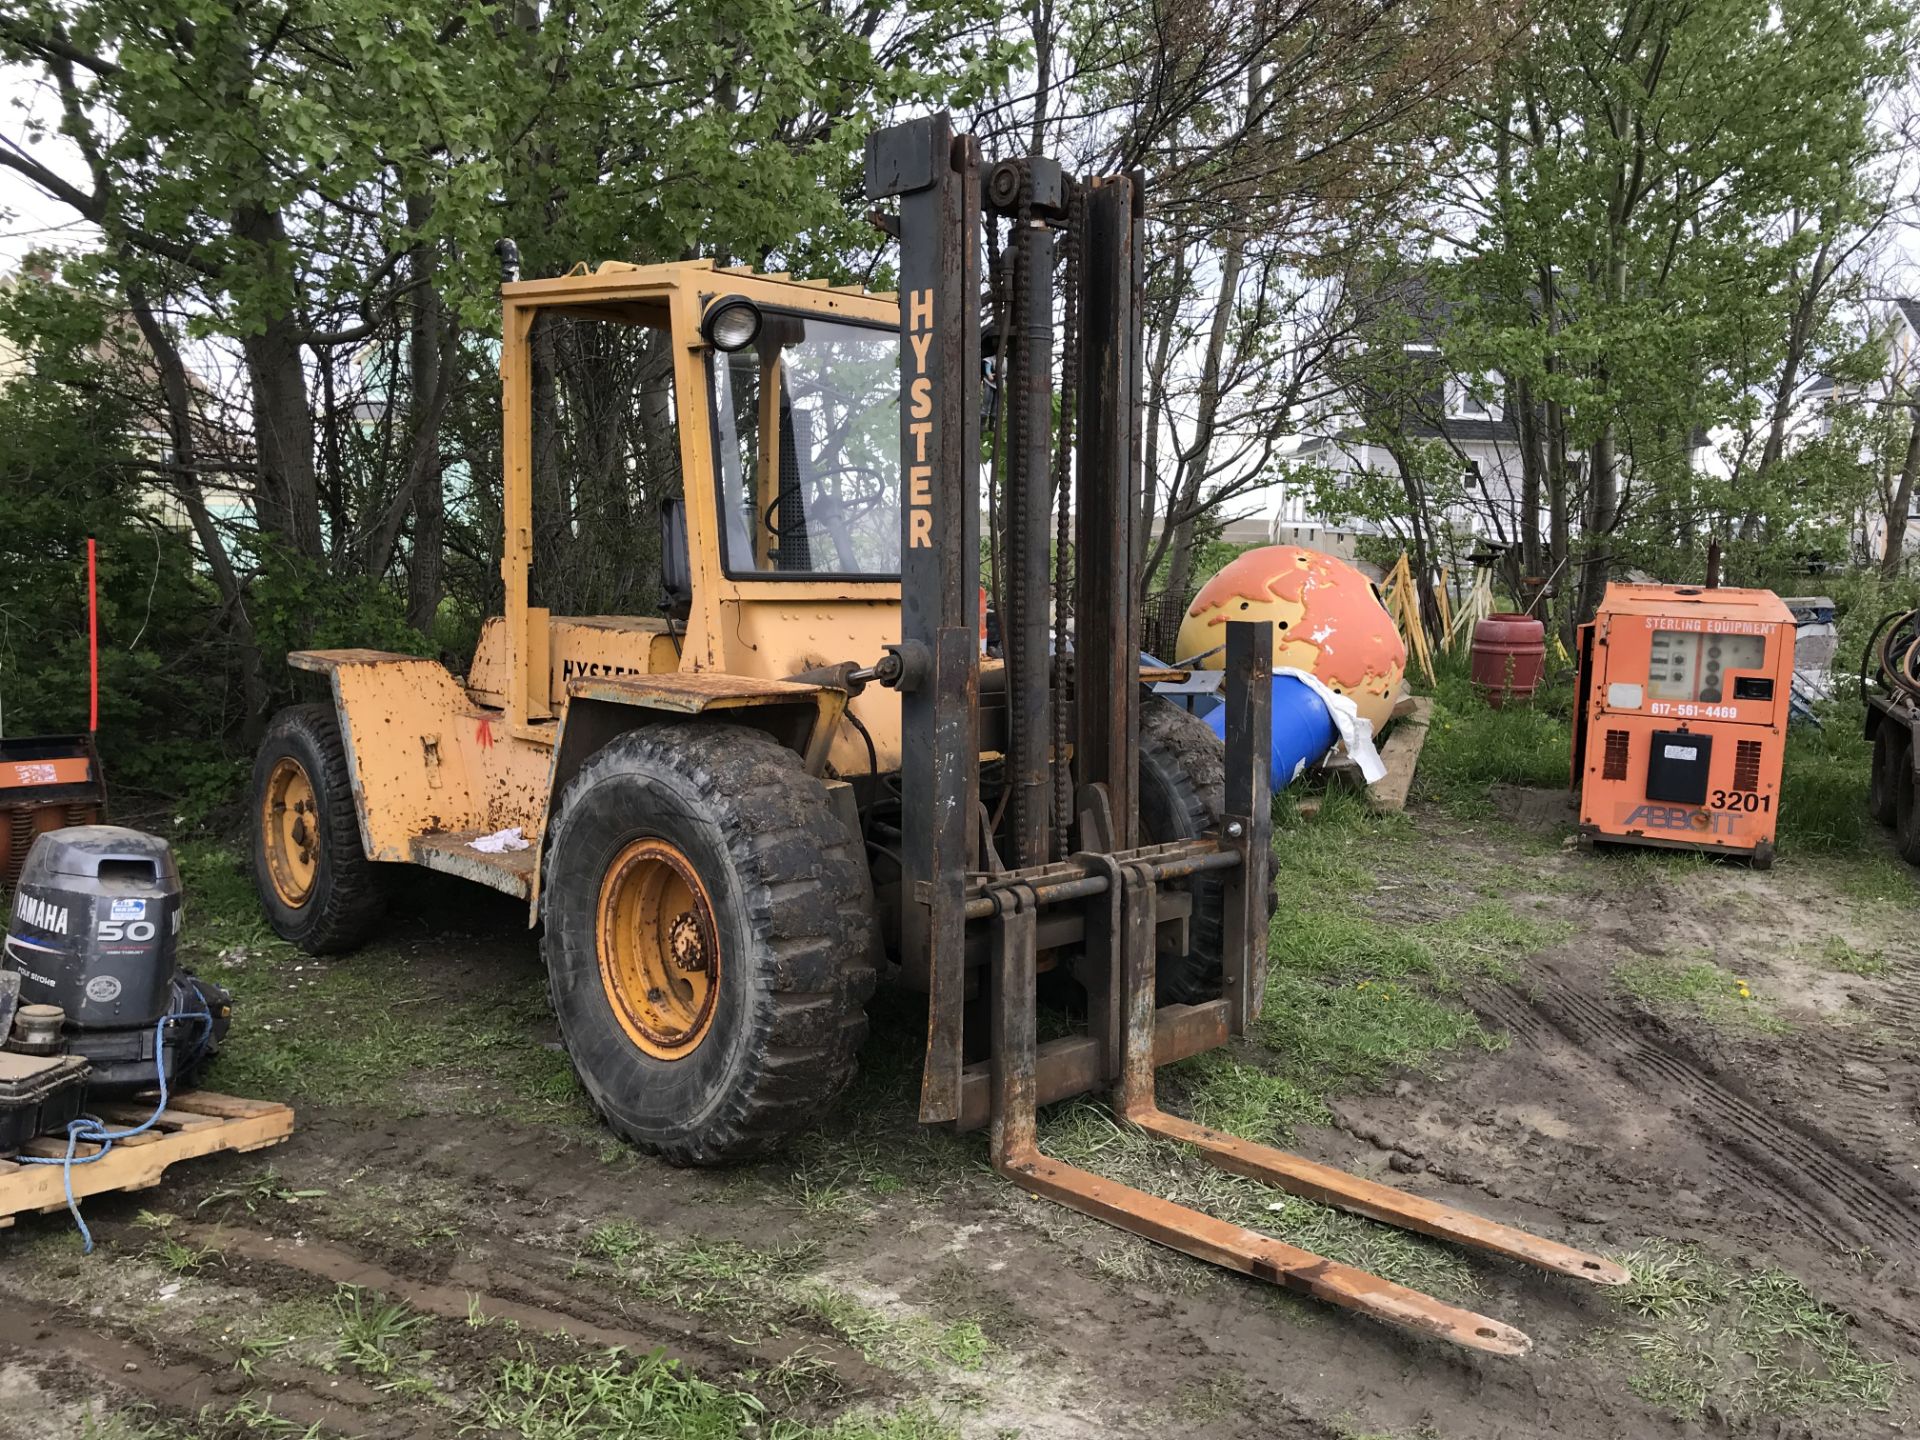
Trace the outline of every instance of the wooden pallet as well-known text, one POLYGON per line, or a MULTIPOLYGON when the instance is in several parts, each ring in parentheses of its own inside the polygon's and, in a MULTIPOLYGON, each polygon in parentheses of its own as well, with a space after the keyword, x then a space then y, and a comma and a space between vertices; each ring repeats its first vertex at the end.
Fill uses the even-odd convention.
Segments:
MULTIPOLYGON (((292 1134, 295 1112, 284 1104, 245 1099, 204 1091, 194 1091, 172 1096, 153 1128, 113 1144, 105 1158, 71 1168, 72 1191, 76 1199, 111 1191, 137 1191, 157 1186, 166 1170, 176 1162, 219 1152, 248 1152, 280 1144, 292 1134)), ((19 1214, 63 1210, 67 1202, 63 1167, 0 1160, 0 1229, 12 1226, 19 1214)), ((151 1114, 152 1102, 137 1098, 91 1104, 87 1111, 113 1126, 127 1128, 141 1123, 151 1114)), ((27 1144, 22 1154, 57 1159, 67 1153, 65 1136, 42 1136, 27 1144)), ((97 1153, 99 1146, 86 1143, 76 1148, 77 1157, 97 1153)))
MULTIPOLYGON (((1392 711, 1392 724, 1378 750, 1387 772, 1380 782, 1368 787, 1361 777, 1358 765, 1343 754, 1323 765, 1320 772, 1330 788, 1337 786, 1365 790, 1370 807, 1379 812, 1404 811, 1419 756, 1431 725, 1433 702, 1430 697, 1415 697, 1403 692, 1392 711)), ((1295 806, 1301 816, 1317 815, 1322 805, 1322 796, 1312 795, 1301 798, 1295 806)))
POLYGON ((1386 767, 1387 774, 1368 789, 1369 803, 1374 810, 1385 812, 1405 810, 1419 755, 1426 741, 1432 715, 1433 701, 1426 697, 1415 697, 1407 715, 1396 724, 1378 751, 1386 767))

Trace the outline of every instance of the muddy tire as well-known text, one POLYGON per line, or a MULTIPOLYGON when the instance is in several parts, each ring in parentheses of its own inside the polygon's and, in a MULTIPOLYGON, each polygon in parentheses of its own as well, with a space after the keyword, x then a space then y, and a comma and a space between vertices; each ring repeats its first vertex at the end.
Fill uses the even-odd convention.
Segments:
POLYGON ((865 857, 797 756, 761 732, 731 725, 683 724, 645 727, 620 736, 587 761, 563 794, 547 844, 543 948, 554 1007, 574 1070, 593 1105, 613 1131, 677 1165, 714 1165, 761 1155, 816 1121, 854 1074, 881 948, 865 857))
POLYGON ((285 708, 272 719, 256 757, 252 778, 253 866, 256 888, 271 927, 277 935, 310 954, 338 953, 356 948, 370 936, 386 910, 383 870, 365 856, 343 743, 336 715, 329 705, 307 704, 285 708))
MULTIPOLYGON (((1224 746, 1201 719, 1159 695, 1142 696, 1139 733, 1140 813, 1142 843, 1163 843, 1195 837, 1217 830, 1224 805, 1224 746)), ((1188 951, 1184 956, 1160 955, 1157 972, 1159 1003, 1200 1003, 1221 996, 1225 882, 1220 872, 1205 872, 1182 883, 1192 898, 1188 951)), ((1274 910, 1274 866, 1269 866, 1268 914, 1274 910)))
POLYGON ((1911 765, 1907 750, 1910 741, 1906 729, 1883 720, 1875 733, 1868 790, 1868 810, 1874 820, 1884 826, 1893 826, 1897 815, 1897 788, 1901 775, 1911 775, 1911 765))
MULTIPOLYGON (((1895 798, 1895 842, 1898 853, 1909 863, 1920 865, 1920 781, 1916 780, 1909 762, 1901 765, 1893 782, 1895 798)), ((1909 761, 1908 747, 1902 747, 1899 758, 1903 761, 1909 761)))

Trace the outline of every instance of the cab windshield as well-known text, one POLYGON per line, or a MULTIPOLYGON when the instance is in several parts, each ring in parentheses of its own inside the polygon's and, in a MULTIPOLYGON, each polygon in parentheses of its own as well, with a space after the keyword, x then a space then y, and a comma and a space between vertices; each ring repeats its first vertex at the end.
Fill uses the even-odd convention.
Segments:
POLYGON ((900 569, 899 340, 897 331, 768 311, 756 341, 736 352, 712 351, 709 370, 714 409, 726 569, 732 575, 897 577, 900 569))

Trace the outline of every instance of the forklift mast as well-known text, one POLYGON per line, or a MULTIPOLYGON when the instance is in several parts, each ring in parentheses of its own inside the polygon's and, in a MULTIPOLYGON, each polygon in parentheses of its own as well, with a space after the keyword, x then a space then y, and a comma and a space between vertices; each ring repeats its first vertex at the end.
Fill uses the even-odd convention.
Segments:
MULTIPOLYGON (((1078 181, 1045 156, 999 163, 983 179, 976 146, 940 115, 877 133, 868 148, 869 195, 899 198, 903 466, 901 675, 903 852, 901 954, 911 984, 924 980, 931 1002, 920 1117, 931 1124, 962 1119, 967 924, 996 914, 1016 876, 1040 880, 1037 904, 1075 904, 1108 892, 1111 877, 1074 857, 1132 851, 1138 844, 1139 667, 1136 570, 1141 507, 1139 411, 1143 204, 1137 175, 1078 181), (983 215, 1007 226, 996 309, 995 401, 1006 408, 1007 442, 998 498, 1004 520, 999 591, 1004 664, 993 680, 1001 715, 1004 829, 981 809, 979 591, 982 244, 983 215), (1054 448, 1054 271, 1065 249, 1060 444, 1054 448)), ((1236 766, 1227 841, 1163 860, 1169 880, 1212 868, 1228 871, 1229 948, 1254 968, 1227 966, 1226 999, 1182 1013, 1180 1055, 1243 1030, 1260 1003, 1264 918, 1247 910, 1264 899, 1269 805, 1264 767, 1236 766)), ((1077 974, 1095 999, 1096 1081, 1119 1077, 1123 1016, 1111 965, 1089 957, 1077 974)), ((1234 643, 1253 658, 1230 678, 1235 716, 1265 728, 1271 646, 1249 625, 1234 643)), ((1266 754, 1265 740, 1234 734, 1228 754, 1266 754)), ((1106 948, 1103 924, 1083 926, 1093 955, 1106 948)))
POLYGON ((1265 984, 1270 827, 1269 756, 1272 632, 1269 622, 1226 625, 1225 795, 1216 833, 1142 846, 1139 807, 1140 674, 1136 580, 1143 549, 1141 398, 1144 194, 1139 174, 1076 179, 1040 155, 983 167, 977 146, 942 113, 876 132, 867 143, 868 198, 898 201, 902 405, 901 632, 885 678, 903 694, 901 960, 906 979, 930 995, 920 1118, 963 1128, 989 1121, 994 1168, 1019 1186, 1188 1254, 1478 1349, 1517 1355, 1531 1344, 1519 1330, 1045 1156, 1038 1146, 1037 1105, 1109 1086, 1124 1121, 1191 1146, 1210 1164, 1379 1219, 1602 1283, 1623 1283, 1626 1273, 1611 1262, 1161 1112, 1155 1100, 1154 1068, 1244 1034, 1258 1015, 1265 984), (1224 888, 1221 996, 1201 1004, 1156 1006, 1156 956, 1165 926, 1178 936, 1183 912, 1162 888, 1216 871, 1224 888), (1003 667, 982 679, 979 629, 983 362, 989 359, 1007 434, 995 491, 1003 667), (1041 948, 1067 960, 1087 997, 1088 1035, 1036 1042, 1037 975, 1041 948), (965 1064, 968 949, 987 957, 988 1060, 965 1064), (1005 229, 996 253, 993 354, 982 350, 983 222, 1005 229), (982 731, 995 737, 1004 815, 990 818, 981 805, 982 731), (1054 408, 1056 268, 1062 272, 1059 423, 1054 408), (982 703, 1005 705, 995 724, 982 726, 982 703))

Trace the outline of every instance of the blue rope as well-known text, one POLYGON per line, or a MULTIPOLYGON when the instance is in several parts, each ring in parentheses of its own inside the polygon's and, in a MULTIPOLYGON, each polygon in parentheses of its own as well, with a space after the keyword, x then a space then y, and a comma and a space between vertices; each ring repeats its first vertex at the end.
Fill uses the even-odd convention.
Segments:
POLYGON ((83 1240, 83 1253, 90 1255, 95 1247, 91 1231, 82 1218, 73 1188, 72 1169, 75 1165, 92 1163, 104 1157, 115 1142, 133 1137, 151 1129, 166 1110, 169 1097, 165 1058, 165 1027, 174 1020, 197 1020, 203 1022, 202 1043, 193 1056, 196 1061, 212 1037, 213 1019, 203 999, 200 1012, 174 1011, 160 1018, 155 1027, 156 1069, 159 1097, 155 1110, 144 1122, 130 1129, 110 1132, 97 1117, 82 1115, 69 1122, 67 1128, 67 1150, 63 1157, 16 1156, 18 1163, 26 1164, 62 1165, 66 1204, 83 1240), (94 1154, 83 1156, 76 1154, 79 1143, 95 1143, 100 1147, 94 1154))

